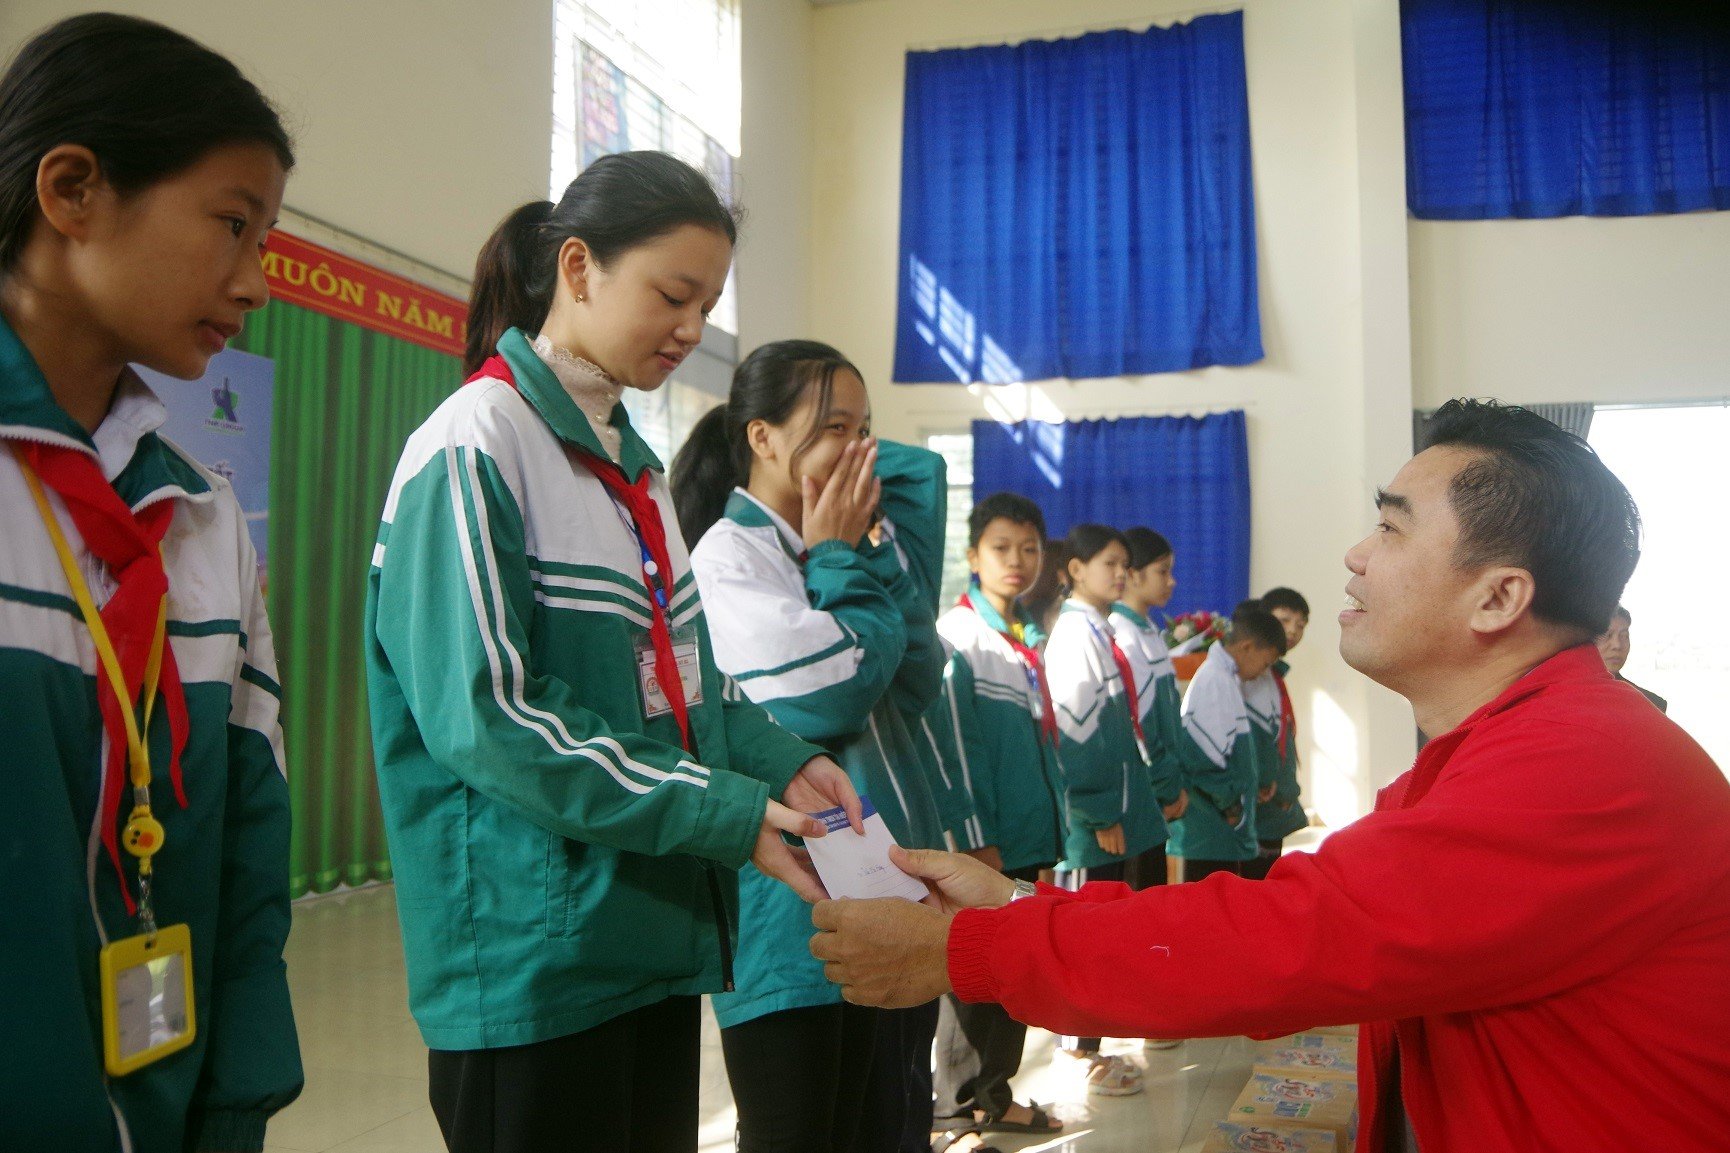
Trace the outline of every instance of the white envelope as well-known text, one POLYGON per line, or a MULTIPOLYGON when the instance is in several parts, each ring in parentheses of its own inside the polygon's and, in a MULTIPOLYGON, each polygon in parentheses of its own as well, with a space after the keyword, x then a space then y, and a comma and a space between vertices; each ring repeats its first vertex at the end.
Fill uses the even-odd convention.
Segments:
POLYGON ((885 823, 868 798, 863 798, 864 835, 852 831, 843 808, 836 808, 810 815, 824 823, 828 831, 825 837, 805 839, 804 844, 824 886, 831 898, 865 899, 897 896, 917 902, 929 895, 925 883, 895 868, 888 858, 888 849, 896 843, 885 823))

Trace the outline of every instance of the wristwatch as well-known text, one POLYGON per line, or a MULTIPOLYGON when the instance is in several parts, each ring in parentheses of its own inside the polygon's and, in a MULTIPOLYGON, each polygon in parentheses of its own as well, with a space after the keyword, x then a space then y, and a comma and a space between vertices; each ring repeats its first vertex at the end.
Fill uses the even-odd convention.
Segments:
POLYGON ((1014 888, 1010 899, 1010 903, 1029 897, 1036 896, 1038 887, 1033 882, 1023 879, 1017 879, 1013 881, 1014 888))

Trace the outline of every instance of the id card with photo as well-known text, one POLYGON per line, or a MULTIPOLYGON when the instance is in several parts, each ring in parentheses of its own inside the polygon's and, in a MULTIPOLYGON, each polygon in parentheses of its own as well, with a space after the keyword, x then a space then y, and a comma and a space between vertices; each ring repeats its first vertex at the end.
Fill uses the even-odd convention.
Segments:
POLYGON ((862 898, 899 897, 914 901, 922 900, 929 894, 925 884, 895 867, 889 860, 888 851, 896 842, 883 819, 867 797, 862 797, 865 834, 855 833, 849 825, 844 809, 838 808, 811 814, 829 830, 823 838, 807 838, 803 843, 830 898, 862 898))
MULTIPOLYGON (((672 647, 688 706, 700 705, 703 699, 698 633, 692 625, 671 631, 672 647)), ((672 708, 656 670, 656 654, 651 637, 643 636, 637 640, 636 653, 645 719, 650 719, 671 714, 672 708)))
POLYGON ((153 938, 142 935, 115 941, 102 950, 100 957, 105 1066, 110 1076, 123 1076, 190 1045, 196 1036, 190 933, 186 924, 163 927, 153 938))

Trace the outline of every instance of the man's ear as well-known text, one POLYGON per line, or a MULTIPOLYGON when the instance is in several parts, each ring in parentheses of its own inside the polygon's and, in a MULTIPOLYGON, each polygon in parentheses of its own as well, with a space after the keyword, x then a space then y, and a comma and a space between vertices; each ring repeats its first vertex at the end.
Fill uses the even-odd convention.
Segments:
POLYGON ((1511 566, 1497 566, 1485 570, 1474 583, 1472 591, 1473 601, 1469 624, 1475 633, 1487 637, 1503 633, 1530 614, 1535 596, 1535 583, 1529 570, 1511 566))
POLYGON ((36 190, 37 205, 49 227, 64 238, 81 240, 88 237, 99 205, 105 195, 112 196, 112 190, 107 183, 99 161, 91 150, 81 145, 63 144, 55 147, 43 156, 37 167, 36 190))

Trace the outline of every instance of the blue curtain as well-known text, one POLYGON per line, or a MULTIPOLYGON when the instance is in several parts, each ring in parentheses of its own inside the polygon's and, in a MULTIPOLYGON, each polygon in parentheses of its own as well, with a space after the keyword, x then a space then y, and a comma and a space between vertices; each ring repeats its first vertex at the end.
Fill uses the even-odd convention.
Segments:
POLYGON ((1634 215, 1730 208, 1730 45, 1720 29, 1676 14, 1676 5, 1538 2, 1534 0, 1402 0, 1409 209, 1425 219, 1634 215))
POLYGON ((1245 414, 1235 411, 1203 417, 1150 417, 1055 424, 1031 421, 1008 424, 974 421, 973 495, 976 501, 997 491, 1013 491, 1040 505, 1052 538, 1064 536, 1075 523, 1096 522, 1120 528, 1144 525, 1162 533, 1173 543, 1178 584, 1168 615, 1198 609, 1227 612, 1249 595, 1250 497, 1245 414))
POLYGON ((1009 46, 908 53, 906 63, 899 285, 894 380, 900 382, 1000 382, 1057 378, 1093 378, 1250 363, 1262 358, 1241 13, 1229 13, 1143 33, 1110 32, 1009 46))

